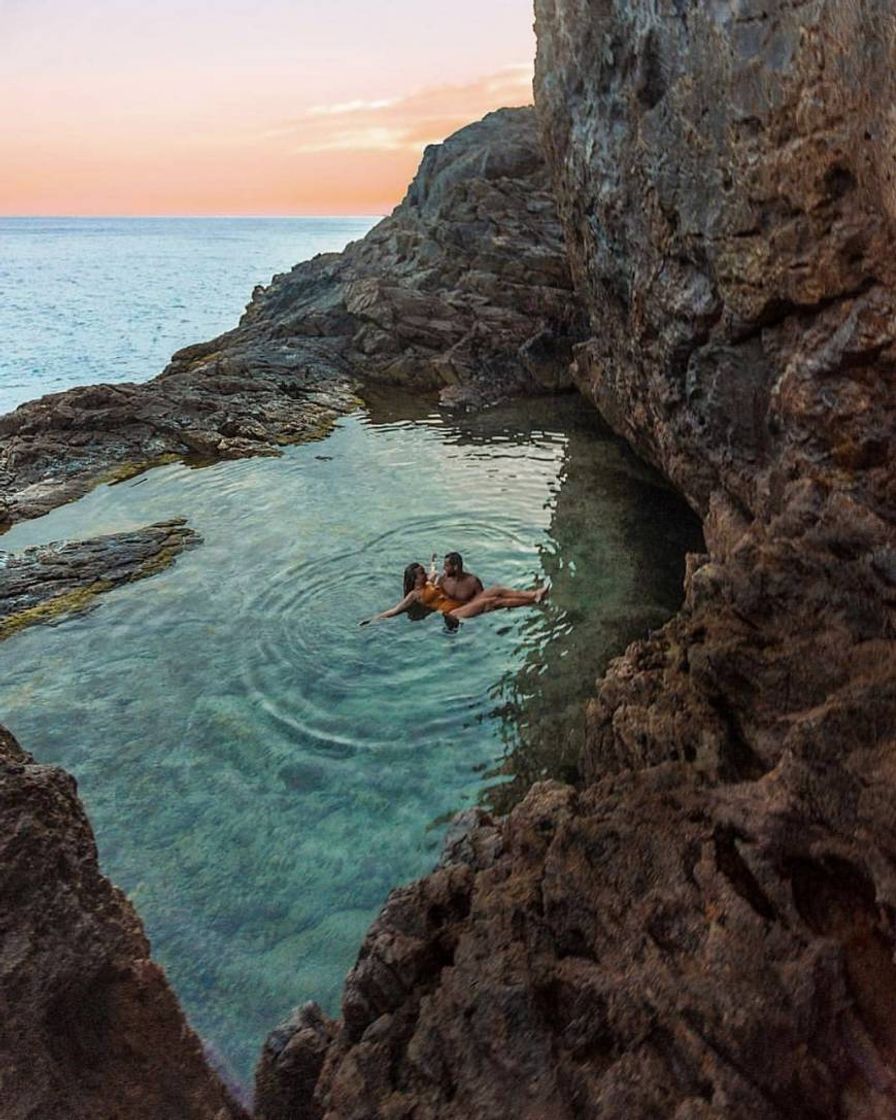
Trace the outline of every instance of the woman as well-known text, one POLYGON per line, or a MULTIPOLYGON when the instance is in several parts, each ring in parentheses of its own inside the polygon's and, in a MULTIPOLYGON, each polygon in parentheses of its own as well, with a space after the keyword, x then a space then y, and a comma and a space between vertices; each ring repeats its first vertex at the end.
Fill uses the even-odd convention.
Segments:
POLYGON ((429 573, 417 562, 408 565, 404 573, 404 598, 393 607, 360 622, 361 626, 383 619, 394 617, 411 610, 415 605, 442 613, 449 629, 455 629, 461 620, 496 609, 509 608, 540 603, 548 594, 549 586, 528 590, 518 590, 496 585, 485 589, 465 603, 449 598, 435 582, 435 552, 431 560, 429 573))

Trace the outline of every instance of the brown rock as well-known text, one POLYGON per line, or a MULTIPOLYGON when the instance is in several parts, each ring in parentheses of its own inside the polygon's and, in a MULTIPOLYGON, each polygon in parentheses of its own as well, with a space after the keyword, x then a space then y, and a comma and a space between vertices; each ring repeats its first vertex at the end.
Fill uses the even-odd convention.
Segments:
POLYGON ((820 707, 854 706, 863 695, 874 726, 896 727, 896 710, 881 683, 896 674, 893 588, 875 557, 890 556, 894 544, 892 459, 896 412, 891 386, 896 366, 895 200, 887 179, 896 33, 888 6, 871 0, 846 7, 826 2, 763 5, 591 4, 578 8, 539 2, 538 104, 575 275, 591 312, 594 336, 577 351, 576 380, 618 430, 668 474, 703 516, 710 561, 690 578, 686 612, 655 640, 637 647, 611 672, 591 710, 586 770, 593 779, 614 768, 681 757, 719 775, 747 777, 772 767, 820 707))
POLYGON ((6 730, 0 728, 0 984, 4 1010, 0 1020, 0 1060, 3 1120, 175 1120, 235 1120, 245 1116, 205 1064, 200 1041, 189 1028, 160 967, 149 958, 149 946, 137 916, 121 892, 100 874, 93 836, 76 793, 75 781, 59 768, 36 765, 6 730))

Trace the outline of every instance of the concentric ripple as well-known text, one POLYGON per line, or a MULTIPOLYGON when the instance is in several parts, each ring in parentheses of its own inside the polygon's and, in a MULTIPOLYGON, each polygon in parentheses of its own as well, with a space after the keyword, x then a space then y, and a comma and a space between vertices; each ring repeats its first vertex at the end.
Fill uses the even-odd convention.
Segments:
POLYGON ((461 539, 475 540, 477 554, 494 571, 513 570, 522 555, 534 558, 531 527, 516 518, 488 519, 482 510, 463 516, 455 510, 436 517, 421 517, 361 539, 356 549, 290 564, 257 590, 245 609, 252 617, 252 655, 243 659, 246 691, 262 697, 263 716, 292 743, 329 757, 344 757, 355 749, 388 751, 413 709, 412 734, 418 742, 453 736, 489 711, 490 699, 480 682, 492 679, 494 652, 486 642, 470 642, 464 653, 465 681, 446 672, 444 660, 457 636, 447 631, 439 614, 384 620, 356 634, 352 629, 360 619, 396 603, 402 596, 401 576, 405 564, 418 557, 427 564, 434 545, 461 539), (301 689, 283 689, 283 680, 301 680, 301 689), (346 634, 354 640, 341 642, 337 652, 334 634, 346 634), (421 658, 422 628, 430 654, 421 658), (321 655, 329 649, 335 649, 331 662, 321 655))
POLYGON ((0 647, 0 703, 4 720, 36 756, 74 771, 95 828, 104 869, 132 895, 192 1022, 238 1078, 248 1081, 260 1039, 294 1005, 313 998, 335 1012, 342 981, 367 926, 391 887, 426 872, 436 859, 442 831, 432 823, 474 802, 502 769, 498 793, 563 768, 575 753, 583 698, 609 655, 676 606, 689 519, 608 434, 563 401, 520 406, 460 420, 436 414, 410 423, 391 413, 351 416, 323 443, 288 449, 282 458, 224 463, 198 471, 174 464, 90 495, 7 534, 4 548, 123 529, 184 515, 204 540, 164 574, 106 595, 95 613, 51 628, 33 628, 0 647), (547 605, 482 615, 449 634, 437 613, 413 622, 407 615, 361 628, 358 621, 399 601, 405 565, 456 549, 484 582, 526 587, 550 577, 554 589, 547 605))

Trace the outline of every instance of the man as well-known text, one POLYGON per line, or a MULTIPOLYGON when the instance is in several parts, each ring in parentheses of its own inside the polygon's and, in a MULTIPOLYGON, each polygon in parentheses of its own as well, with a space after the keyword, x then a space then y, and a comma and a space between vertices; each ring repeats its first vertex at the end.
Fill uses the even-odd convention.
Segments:
POLYGON ((467 604, 484 590, 482 582, 475 574, 464 571, 462 556, 457 552, 450 552, 445 555, 443 571, 436 581, 437 586, 442 590, 447 597, 461 604, 467 604))

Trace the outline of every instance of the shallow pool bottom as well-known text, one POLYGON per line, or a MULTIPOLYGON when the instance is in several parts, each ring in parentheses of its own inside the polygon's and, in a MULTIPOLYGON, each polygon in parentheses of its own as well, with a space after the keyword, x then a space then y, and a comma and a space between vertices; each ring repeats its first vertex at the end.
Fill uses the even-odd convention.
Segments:
POLYGON ((504 809, 538 776, 571 777, 582 738, 582 704, 609 656, 678 608, 684 551, 700 545, 695 522, 682 505, 575 397, 507 406, 470 419, 431 414, 414 422, 362 411, 344 420, 326 441, 289 449, 282 458, 226 463, 196 471, 174 464, 93 494, 6 534, 4 548, 119 530, 184 515, 205 541, 159 577, 108 594, 93 614, 21 634, 0 648, 2 720, 37 757, 74 772, 97 836, 103 868, 133 899, 191 1021, 230 1077, 247 1084, 264 1034, 295 1005, 311 998, 337 1013, 342 982, 373 916, 392 887, 428 871, 437 857, 446 818, 485 797, 504 809), (484 580, 526 587, 550 578, 553 593, 544 607, 495 612, 448 633, 438 615, 359 628, 359 620, 399 599, 404 565, 455 548, 484 580))

